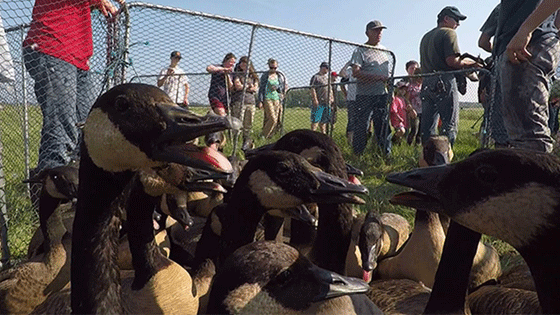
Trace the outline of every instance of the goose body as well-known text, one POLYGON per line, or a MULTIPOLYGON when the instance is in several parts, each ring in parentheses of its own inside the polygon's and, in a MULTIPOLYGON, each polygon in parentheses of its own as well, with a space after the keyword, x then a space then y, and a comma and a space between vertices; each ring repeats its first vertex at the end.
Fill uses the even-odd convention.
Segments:
POLYGON ((164 92, 153 86, 141 84, 124 84, 115 87, 99 97, 93 106, 84 126, 80 165, 80 182, 74 224, 71 280, 72 284, 71 303, 73 313, 124 313, 124 306, 121 297, 121 287, 119 271, 116 262, 116 241, 118 236, 119 220, 111 204, 123 191, 132 178, 135 171, 164 165, 165 161, 211 168, 209 163, 197 158, 184 143, 206 133, 225 129, 231 125, 225 118, 215 117, 200 117, 175 105, 164 92))
POLYGON ((35 307, 43 302, 52 294, 68 286, 70 279, 70 261, 71 249, 69 236, 63 220, 64 215, 70 207, 71 200, 76 197, 78 181, 77 167, 68 165, 42 171, 36 177, 28 179, 24 182, 33 182, 42 184, 39 200, 39 214, 40 226, 35 234, 34 243, 30 244, 28 261, 0 273, 0 313, 30 313, 35 307))

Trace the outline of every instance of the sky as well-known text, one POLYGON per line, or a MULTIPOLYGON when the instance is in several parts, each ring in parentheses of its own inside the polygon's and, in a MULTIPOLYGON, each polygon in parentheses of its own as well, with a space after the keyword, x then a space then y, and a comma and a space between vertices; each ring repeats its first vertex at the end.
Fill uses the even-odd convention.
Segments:
POLYGON ((499 0, 444 1, 440 0, 398 0, 394 1, 336 0, 306 0, 244 0, 234 1, 212 0, 150 0, 146 2, 240 19, 334 38, 357 43, 364 43, 367 39, 365 35, 365 25, 372 20, 380 20, 388 28, 384 30, 381 43, 395 53, 397 61, 395 75, 405 75, 405 63, 410 59, 419 60, 418 46, 423 34, 436 26, 437 14, 447 5, 455 6, 467 17, 457 29, 460 51, 484 57, 490 55, 477 46, 480 28, 499 0))

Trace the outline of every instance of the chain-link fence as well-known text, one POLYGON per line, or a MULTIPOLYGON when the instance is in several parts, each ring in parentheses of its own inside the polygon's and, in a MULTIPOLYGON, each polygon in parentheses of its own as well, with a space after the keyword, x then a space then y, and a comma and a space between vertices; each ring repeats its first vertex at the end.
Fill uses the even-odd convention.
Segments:
MULTIPOLYGON (((291 130, 311 127, 313 97, 326 91, 326 99, 333 99, 326 111, 331 113, 325 121, 327 130, 338 141, 346 141, 346 128, 349 120, 348 116, 346 94, 356 82, 341 82, 341 71, 361 44, 241 20, 145 3, 132 2, 121 8, 117 20, 108 20, 98 11, 91 12, 93 54, 89 61, 89 73, 91 84, 74 93, 84 95, 82 101, 93 99, 109 87, 125 82, 140 82, 156 85, 171 66, 174 70, 172 84, 183 85, 188 80, 188 108, 203 114, 210 109, 208 94, 212 75, 206 70, 209 65, 222 65, 224 56, 231 51, 238 61, 241 56, 248 56, 259 77, 269 72, 269 58, 277 60, 278 72, 287 84, 280 98, 281 109, 275 131, 281 131, 268 138, 261 138, 266 110, 256 110, 252 130, 252 137, 258 145, 276 140, 281 134, 291 130), (310 84, 312 76, 318 73, 322 62, 330 64, 327 74, 337 71, 337 76, 327 75, 326 84, 310 84), (173 64, 172 51, 179 51, 182 57, 178 63, 173 64)), ((60 110, 45 110, 42 99, 37 99, 37 84, 45 85, 39 81, 43 75, 32 72, 44 66, 31 63, 33 50, 23 49, 30 27, 35 3, 29 0, 0 1, 0 9, 5 35, 0 38, 0 52, 3 56, 0 71, 9 77, 0 86, 1 167, 0 204, 4 221, 21 223, 27 217, 21 214, 31 209, 28 186, 21 182, 32 173, 49 166, 45 161, 57 160, 48 154, 53 150, 70 157, 76 146, 41 150, 45 137, 69 136, 67 130, 49 130, 42 125, 62 114, 60 110)), ((382 84, 388 95, 392 95, 393 83, 401 79, 393 77, 396 57, 390 50, 372 49, 389 80, 382 84)), ((478 102, 477 83, 468 81, 466 92, 461 98, 461 107, 482 111, 478 102)), ((17 247, 15 240, 26 239, 28 230, 19 231, 10 224, 10 245, 17 247)), ((45 4, 42 13, 53 12, 58 0, 36 2, 45 4)), ((74 128, 72 118, 56 122, 63 128, 74 128)), ((172 95, 179 104, 184 101, 178 85, 177 95, 172 95)), ((69 30, 74 29, 65 16, 60 15, 69 30)), ((47 70, 58 65, 52 65, 53 60, 45 60, 47 70)), ((70 131, 70 142, 76 141, 70 131)), ((9 253, 3 252, 4 260, 9 253)), ((36 217, 31 224, 37 224, 36 217)), ((231 103, 230 97, 225 101, 231 103)))

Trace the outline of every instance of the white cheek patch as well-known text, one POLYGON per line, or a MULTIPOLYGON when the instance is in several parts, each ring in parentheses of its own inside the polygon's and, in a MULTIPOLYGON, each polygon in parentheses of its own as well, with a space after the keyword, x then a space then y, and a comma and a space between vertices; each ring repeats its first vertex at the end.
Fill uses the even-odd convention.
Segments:
POLYGON ((110 120, 105 112, 97 107, 90 112, 83 130, 84 140, 90 156, 94 163, 99 167, 110 172, 120 172, 130 170, 136 170, 141 168, 158 166, 160 163, 152 160, 136 146, 130 143, 119 130, 110 120))
POLYGON ((466 211, 458 214, 452 218, 458 222, 478 232, 500 238, 516 248, 520 248, 530 243, 543 228, 547 228, 553 225, 546 220, 555 210, 555 208, 558 204, 558 192, 551 188, 537 183, 531 183, 523 187, 505 194, 491 197, 484 201, 478 203, 466 211))
POLYGON ((250 175, 248 185, 249 183, 249 188, 257 197, 262 206, 268 209, 280 209, 297 207, 304 202, 300 199, 287 193, 279 186, 262 170, 257 170, 250 175))

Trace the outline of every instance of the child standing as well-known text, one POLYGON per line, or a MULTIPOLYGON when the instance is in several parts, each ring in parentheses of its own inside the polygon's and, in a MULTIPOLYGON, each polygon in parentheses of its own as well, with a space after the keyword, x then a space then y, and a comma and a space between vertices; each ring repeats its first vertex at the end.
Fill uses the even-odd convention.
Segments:
POLYGON ((399 81, 396 86, 395 93, 392 103, 390 107, 390 119, 391 125, 394 129, 394 133, 392 139, 393 142, 398 143, 403 139, 406 134, 407 130, 408 123, 407 112, 407 105, 405 99, 406 94, 407 90, 407 83, 403 81, 399 81))

